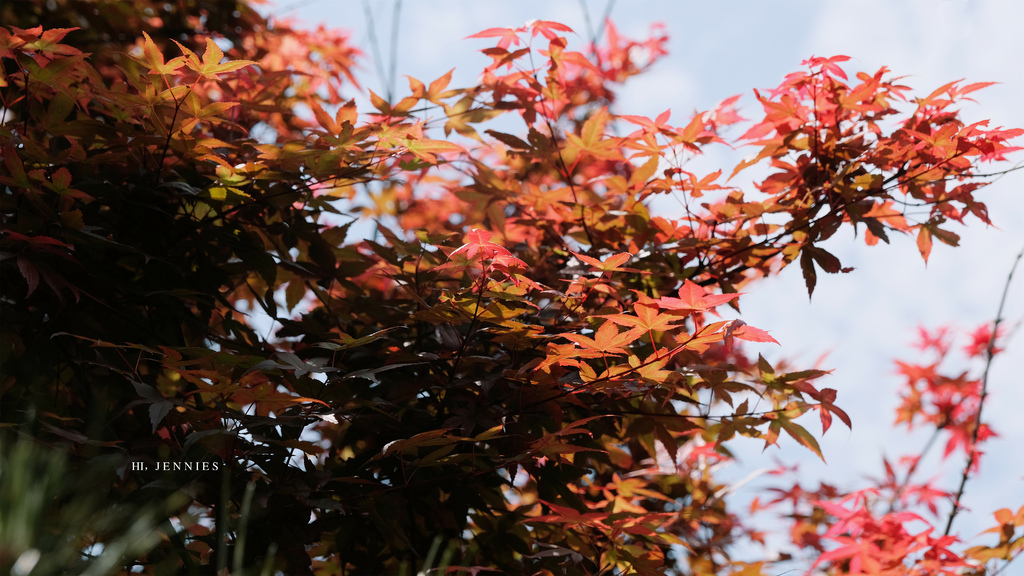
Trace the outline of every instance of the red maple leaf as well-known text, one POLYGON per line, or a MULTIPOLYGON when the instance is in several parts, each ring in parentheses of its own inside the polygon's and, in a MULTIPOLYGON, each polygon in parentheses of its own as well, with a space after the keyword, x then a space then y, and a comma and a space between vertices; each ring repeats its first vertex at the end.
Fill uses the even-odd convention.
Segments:
POLYGON ((522 28, 490 28, 473 35, 467 37, 467 39, 478 38, 498 37, 500 40, 497 45, 499 48, 506 49, 513 43, 517 46, 522 42, 517 35, 525 30, 522 28))
POLYGON ((468 259, 471 259, 479 253, 485 258, 492 258, 499 254, 505 256, 511 257, 511 253, 507 249, 500 245, 490 241, 491 233, 485 230, 475 229, 466 234, 466 242, 449 255, 449 258, 454 255, 463 252, 468 259))
POLYGON ((711 310, 720 305, 737 298, 742 294, 712 294, 708 292, 701 286, 687 279, 678 292, 680 298, 668 297, 662 297, 657 301, 660 308, 667 310, 682 310, 687 312, 711 310))

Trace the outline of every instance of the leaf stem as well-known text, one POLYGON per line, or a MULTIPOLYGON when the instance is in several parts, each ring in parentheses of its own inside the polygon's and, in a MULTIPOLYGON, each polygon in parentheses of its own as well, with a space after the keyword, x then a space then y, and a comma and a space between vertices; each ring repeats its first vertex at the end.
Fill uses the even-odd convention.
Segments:
POLYGON ((470 340, 476 331, 478 320, 480 316, 482 303, 485 291, 489 283, 489 279, 486 274, 486 268, 481 272, 481 283, 476 303, 473 317, 466 335, 462 340, 460 347, 452 364, 451 369, 448 375, 448 385, 451 385, 454 379, 470 340))
MULTIPOLYGON (((154 170, 156 181, 159 182, 162 173, 164 161, 165 161, 174 132, 174 126, 182 105, 191 91, 191 87, 189 92, 184 95, 180 101, 175 98, 175 108, 168 128, 168 133, 163 146, 160 157, 154 170)), ((171 96, 174 98, 172 91, 171 96)))

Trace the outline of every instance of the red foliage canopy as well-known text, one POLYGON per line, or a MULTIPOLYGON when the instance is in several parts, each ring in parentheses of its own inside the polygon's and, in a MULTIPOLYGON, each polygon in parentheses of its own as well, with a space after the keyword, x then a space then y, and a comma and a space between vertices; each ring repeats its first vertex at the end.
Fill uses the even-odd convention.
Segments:
MULTIPOLYGON (((69 450, 77 467, 108 466, 107 501, 138 511, 141 502, 166 502, 167 533, 126 559, 125 571, 209 573, 271 567, 289 574, 388 573, 444 567, 448 572, 774 574, 771 562, 741 562, 728 554, 736 542, 762 538, 735 516, 713 471, 737 434, 775 444, 783 433, 821 456, 816 438, 796 419, 816 410, 825 432, 835 416, 851 426, 832 389, 817 386, 822 370, 786 370, 748 352, 745 342, 776 343, 768 332, 718 315, 764 278, 797 261, 811 293, 819 273, 850 272, 820 244, 845 226, 862 230, 869 246, 893 233, 914 234, 924 259, 934 241, 957 244, 951 223, 990 217, 974 193, 986 183, 980 165, 1005 160, 1019 131, 962 123, 956 105, 984 84, 949 84, 918 98, 884 69, 848 77, 844 56, 810 59, 774 89, 754 92, 763 110, 737 142, 726 142, 722 129, 741 122, 735 99, 680 120, 612 114, 614 87, 652 64, 635 58, 640 46, 653 58, 663 54, 666 37, 626 40, 609 23, 606 42, 589 53, 572 50, 565 25, 542 21, 475 34, 496 44, 482 51, 492 59, 475 86, 450 88, 451 73, 428 83, 410 78, 410 94, 391 103, 371 92, 372 112, 340 97, 359 53, 342 33, 265 21, 242 2, 198 2, 189 13, 170 4, 139 2, 137 7, 103 5, 75 27, 57 27, 42 5, 4 20, 24 26, 0 28, 3 184, 3 424, 27 437, 69 450), (757 152, 730 172, 768 165, 769 173, 752 191, 686 168, 686 159, 722 143, 754 146, 757 152), (217 463, 217 467, 170 477, 151 468, 164 461, 217 463), (649 212, 654 195, 675 195, 686 209, 674 219, 649 212), (357 217, 377 220, 374 238, 348 238, 357 217), (928 209, 916 220, 904 212, 909 205, 928 209), (502 116, 502 132, 480 126, 502 116)), ((827 486, 810 493, 793 484, 776 502, 793 502, 793 543, 815 553, 813 567, 833 573, 947 574, 1020 554, 1022 513, 999 512, 999 545, 961 551, 956 536, 911 528, 910 501, 932 507, 946 492, 909 482, 916 460, 903 481, 844 495, 827 486), (883 489, 889 489, 890 512, 877 513, 883 489)), ((935 426, 971 456, 989 431, 976 418, 983 400, 978 378, 940 376, 937 366, 900 365, 908 380, 900 419, 935 426)), ((64 542, 116 542, 107 528, 87 523, 64 542)), ((40 560, 39 569, 82 570, 80 554, 60 568, 57 554, 40 560)), ((996 352, 980 332, 970 350, 996 352)), ((0 559, 6 569, 26 550, 15 549, 0 559)))

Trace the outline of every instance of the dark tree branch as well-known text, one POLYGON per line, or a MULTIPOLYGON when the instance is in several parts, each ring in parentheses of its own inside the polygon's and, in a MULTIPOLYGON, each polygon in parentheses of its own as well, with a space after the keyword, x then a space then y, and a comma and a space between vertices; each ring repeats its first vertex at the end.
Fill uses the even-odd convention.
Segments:
POLYGON ((1016 268, 1024 254, 1024 247, 1015 257, 1014 262, 1008 275, 995 319, 993 323, 992 333, 986 349, 986 362, 982 378, 982 387, 977 414, 975 418, 975 424, 969 449, 967 462, 962 474, 959 488, 953 502, 953 506, 944 531, 944 535, 949 535, 956 516, 960 509, 960 504, 971 469, 975 462, 977 451, 976 446, 980 429, 982 422, 981 418, 984 402, 987 396, 988 377, 994 354, 995 342, 999 325, 1003 320, 1002 316, 1008 293, 1016 268))

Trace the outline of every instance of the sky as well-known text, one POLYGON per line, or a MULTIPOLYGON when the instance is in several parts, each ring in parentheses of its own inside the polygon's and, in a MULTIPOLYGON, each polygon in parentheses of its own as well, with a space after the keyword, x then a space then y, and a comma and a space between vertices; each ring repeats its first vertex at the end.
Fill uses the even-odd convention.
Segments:
MULTIPOLYGON (((993 320, 1013 258, 1024 246, 1024 170, 1007 175, 977 194, 988 205, 994 228, 975 221, 954 230, 962 236, 959 249, 937 244, 926 267, 911 237, 894 238, 892 245, 867 246, 847 231, 828 241, 825 246, 855 271, 847 275, 820 275, 813 300, 809 300, 797 266, 753 287, 740 301, 745 322, 769 331, 782 345, 757 348, 770 360, 785 356, 809 367, 817 361, 835 373, 817 384, 839 390, 838 403, 853 419, 852 432, 837 422, 821 441, 827 465, 790 440, 762 453, 761 441, 734 444, 739 461, 723 474, 736 480, 776 460, 800 464, 804 481, 824 480, 848 489, 866 486, 862 477, 882 475, 882 454, 892 459, 918 451, 928 436, 892 427, 899 383, 892 360, 925 361, 911 346, 918 326, 970 329, 993 320)), ((974 95, 979 103, 962 107, 966 121, 992 120, 990 127, 1024 127, 1024 33, 1024 3, 1012 0, 830 0, 618 1, 611 5, 611 17, 622 34, 642 38, 653 23, 663 23, 670 37, 669 56, 619 90, 614 113, 653 116, 671 108, 676 123, 733 95, 742 94, 741 112, 758 113, 752 88, 773 88, 806 57, 850 55, 849 69, 872 72, 885 65, 922 96, 951 80, 1000 82, 974 95)), ((476 52, 494 42, 464 38, 486 28, 519 26, 532 19, 561 21, 579 33, 577 50, 588 35, 580 1, 406 0, 399 11, 395 64, 398 94, 404 95, 406 74, 428 82, 456 67, 451 86, 469 86, 489 59, 476 52)), ((962 534, 972 536, 991 525, 994 509, 1024 506, 1024 377, 1024 337, 1020 330, 993 364, 984 418, 1000 436, 986 443, 981 475, 968 483, 964 505, 972 510, 956 519, 962 534)), ((351 31, 355 43, 371 56, 370 11, 384 61, 389 63, 395 0, 279 0, 270 13, 351 31)), ((964 465, 958 457, 941 464, 937 449, 921 464, 918 481, 934 476, 952 491, 964 465)), ((1011 327, 1024 322, 1024 266, 1011 289, 1004 317, 1011 327)), ((713 152, 694 167, 728 168, 751 150, 713 152)), ((364 87, 383 94, 385 85, 369 57, 359 77, 364 87)), ((747 499, 774 481, 761 476, 736 492, 747 499)), ((606 0, 588 0, 588 12, 595 27, 607 7, 606 0)), ((672 217, 673 203, 656 204, 654 213, 672 217)), ((820 429, 807 418, 804 423, 819 437, 820 429)))

